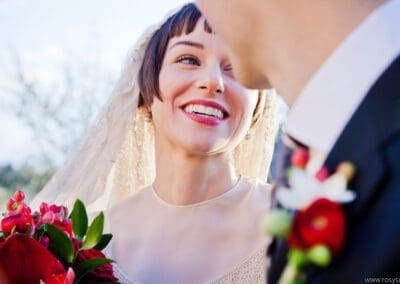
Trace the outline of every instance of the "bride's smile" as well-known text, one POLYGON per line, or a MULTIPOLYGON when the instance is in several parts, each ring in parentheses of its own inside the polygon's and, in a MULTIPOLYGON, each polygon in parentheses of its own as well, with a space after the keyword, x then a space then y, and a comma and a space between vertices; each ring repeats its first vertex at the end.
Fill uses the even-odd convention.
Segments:
POLYGON ((194 100, 187 103, 180 108, 192 119, 200 123, 212 126, 217 126, 229 117, 229 113, 219 104, 213 101, 203 100, 194 100))

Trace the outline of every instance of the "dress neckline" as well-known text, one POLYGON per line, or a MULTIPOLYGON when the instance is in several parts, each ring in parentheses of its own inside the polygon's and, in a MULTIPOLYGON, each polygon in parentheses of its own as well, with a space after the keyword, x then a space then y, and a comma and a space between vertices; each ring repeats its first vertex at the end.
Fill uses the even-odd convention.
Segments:
POLYGON ((239 175, 238 179, 232 187, 223 193, 221 194, 206 200, 199 202, 190 204, 182 205, 177 205, 169 203, 160 197, 157 193, 153 185, 150 186, 150 190, 153 197, 156 199, 157 203, 161 204, 163 206, 171 208, 190 208, 202 206, 216 201, 224 198, 232 194, 237 191, 240 187, 239 185, 242 183, 243 179, 242 175, 239 175))

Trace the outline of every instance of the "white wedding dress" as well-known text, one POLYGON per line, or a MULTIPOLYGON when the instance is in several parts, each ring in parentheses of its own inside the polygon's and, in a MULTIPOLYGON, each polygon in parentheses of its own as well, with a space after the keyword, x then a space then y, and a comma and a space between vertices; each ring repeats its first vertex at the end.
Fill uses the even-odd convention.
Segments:
POLYGON ((264 283, 267 261, 265 253, 269 240, 262 232, 260 228, 260 219, 268 212, 270 197, 270 187, 256 179, 241 178, 233 188, 218 197, 197 204, 182 206, 171 205, 160 199, 151 186, 146 188, 106 212, 107 228, 114 236, 107 252, 108 256, 119 264, 114 267, 121 283, 264 283))

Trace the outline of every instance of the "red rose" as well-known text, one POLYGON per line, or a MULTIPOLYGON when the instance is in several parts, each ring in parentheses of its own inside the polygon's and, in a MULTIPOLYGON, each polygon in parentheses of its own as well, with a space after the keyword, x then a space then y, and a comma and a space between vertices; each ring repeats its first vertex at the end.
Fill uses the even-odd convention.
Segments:
POLYGON ((63 218, 62 214, 58 213, 54 213, 53 211, 47 211, 43 216, 41 220, 37 222, 38 224, 43 223, 48 223, 53 225, 65 233, 71 238, 73 236, 73 232, 72 223, 70 219, 67 219, 63 218))
POLYGON ((63 222, 56 220, 56 221, 52 224, 62 231, 67 234, 69 238, 72 238, 73 234, 73 231, 72 224, 71 220, 65 219, 67 220, 61 221, 63 222))
POLYGON ((333 254, 339 253, 343 245, 345 233, 345 219, 343 211, 340 205, 327 199, 322 198, 315 201, 307 208, 298 212, 295 216, 293 226, 288 241, 290 246, 305 249, 307 249, 316 244, 322 244, 328 246, 331 250, 333 254))
POLYGON ((70 268, 69 267, 68 271, 61 274, 54 274, 47 278, 45 282, 45 284, 73 284, 75 278, 75 274, 73 270, 70 268))
POLYGON ((31 215, 23 214, 16 214, 3 218, 1 221, 1 227, 2 231, 6 234, 10 234, 13 228, 16 227, 16 229, 20 232, 24 232, 28 229, 31 224, 32 226, 32 217, 31 215))
MULTIPOLYGON (((85 280, 86 279, 84 283, 98 283, 97 279, 98 280, 102 280, 115 281, 119 280, 114 276, 112 265, 110 264, 104 264, 93 271, 89 272, 87 276, 85 276, 85 280)), ((94 258, 105 258, 105 255, 100 251, 96 249, 88 249, 86 250, 81 250, 79 251, 77 256, 76 261, 77 264, 81 263, 86 260, 94 258)))
POLYGON ((64 273, 65 270, 61 262, 50 252, 38 242, 27 235, 16 233, 7 238, 4 242, 0 243, 0 267, 3 271, 0 271, 0 283, 17 283, 36 284, 54 274, 64 273))

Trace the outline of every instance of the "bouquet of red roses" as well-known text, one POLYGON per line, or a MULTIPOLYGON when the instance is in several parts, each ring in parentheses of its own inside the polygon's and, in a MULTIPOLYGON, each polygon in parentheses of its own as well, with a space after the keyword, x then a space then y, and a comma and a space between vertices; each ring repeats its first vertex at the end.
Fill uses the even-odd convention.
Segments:
POLYGON ((118 279, 114 276, 111 261, 100 251, 105 248, 112 238, 112 234, 103 234, 104 216, 101 212, 89 226, 87 213, 84 205, 79 199, 75 202, 72 212, 68 216, 68 209, 64 206, 41 204, 40 211, 33 212, 24 202, 25 195, 21 189, 14 193, 14 198, 9 200, 7 204, 7 212, 3 214, 1 221, 0 242, 0 283, 30 283, 34 284, 41 283, 52 284, 61 283, 65 284, 80 283, 117 283, 118 279))

